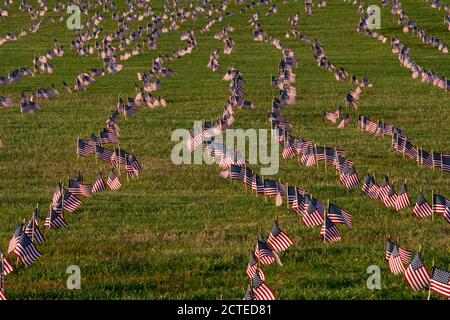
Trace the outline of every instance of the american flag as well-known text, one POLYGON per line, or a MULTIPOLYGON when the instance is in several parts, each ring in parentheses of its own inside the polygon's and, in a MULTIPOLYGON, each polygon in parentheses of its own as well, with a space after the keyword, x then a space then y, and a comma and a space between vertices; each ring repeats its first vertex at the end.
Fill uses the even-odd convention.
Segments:
POLYGON ((398 250, 400 255, 401 261, 402 259, 403 264, 407 264, 411 262, 412 256, 412 252, 401 247, 402 246, 397 245, 398 250))
POLYGON ((111 163, 111 159, 113 155, 113 152, 100 146, 96 145, 95 148, 95 154, 96 158, 102 160, 106 162, 111 163))
POLYGON ((3 276, 6 276, 14 270, 14 266, 10 263, 4 255, 2 251, 0 251, 0 278, 3 274, 3 276))
POLYGON ((395 207, 396 201, 397 203, 397 198, 398 196, 393 187, 394 186, 388 185, 388 190, 386 195, 383 200, 384 205, 387 207, 395 207))
POLYGON ((383 181, 379 187, 379 189, 378 198, 384 202, 385 197, 386 198, 389 191, 390 190, 389 179, 386 175, 383 180, 383 181))
POLYGON ((358 121, 360 126, 363 131, 368 131, 366 132, 374 133, 376 132, 378 127, 376 123, 367 118, 361 115, 358 121))
POLYGON ((425 198, 422 193, 420 193, 413 209, 413 212, 417 218, 426 218, 432 216, 433 213, 432 208, 425 198))
POLYGON ((326 217, 325 221, 323 224, 320 232, 320 236, 324 238, 325 241, 329 243, 333 243, 341 240, 341 236, 339 231, 337 227, 333 222, 332 220, 327 217, 326 217))
POLYGON ((257 301, 258 300, 275 300, 275 295, 271 288, 269 288, 261 278, 259 275, 259 272, 256 272, 252 280, 252 291, 257 301))
POLYGON ((266 242, 262 234, 261 233, 258 239, 257 246, 255 254, 259 261, 264 265, 269 265, 273 263, 273 262, 277 262, 278 264, 282 265, 281 261, 279 257, 270 247, 266 242))
POLYGON ((398 211, 399 211, 411 205, 411 203, 410 199, 408 195, 406 184, 403 184, 403 186, 398 195, 397 198, 395 205, 395 209, 398 211))
POLYGON ((314 148, 312 147, 305 150, 300 159, 300 162, 304 165, 308 167, 310 167, 316 165, 317 163, 316 154, 315 156, 314 148))
POLYGON ((230 179, 233 180, 237 180, 242 181, 244 180, 245 172, 245 168, 231 164, 230 167, 230 179))
POLYGON ((392 255, 392 252, 395 246, 396 246, 395 243, 394 243, 389 240, 387 242, 385 258, 387 260, 389 260, 391 255, 392 255))
POLYGON ((68 190, 64 189, 64 198, 62 202, 63 208, 65 210, 72 213, 76 210, 78 209, 82 202, 75 196, 71 194, 68 190))
POLYGON ((295 194, 295 196, 292 205, 292 209, 295 213, 299 214, 303 214, 305 210, 305 204, 304 197, 301 191, 296 189, 295 194))
POLYGON ((270 234, 268 238, 268 243, 275 252, 278 253, 282 252, 288 249, 293 243, 292 239, 284 232, 280 229, 277 223, 275 222, 273 226, 270 234))
POLYGON ((303 218, 302 220, 305 225, 310 228, 320 226, 323 224, 323 215, 314 205, 312 201, 310 201, 307 206, 305 211, 304 212, 303 218))
POLYGON ((19 224, 21 225, 18 225, 14 233, 13 234, 12 238, 9 243, 8 249, 8 253, 10 253, 14 251, 18 242, 19 242, 20 238, 21 234, 22 235, 24 227, 24 224, 19 224))
POLYGON ((442 154, 438 152, 433 152, 432 154, 433 168, 441 168, 442 164, 442 154))
POLYGON ((438 194, 434 194, 433 197, 433 213, 436 214, 446 214, 444 213, 448 210, 448 206, 450 202, 443 196, 438 194))
POLYGON ((255 295, 254 297, 253 291, 251 287, 249 287, 246 292, 244 296, 243 300, 256 300, 255 295))
POLYGON ((343 157, 345 157, 345 153, 341 150, 336 150, 335 148, 329 147, 325 147, 325 161, 326 161, 330 163, 334 163, 334 162, 336 158, 336 154, 338 154, 342 156, 343 157))
POLYGON ((325 147, 321 147, 319 146, 315 148, 315 150, 317 161, 324 161, 326 160, 325 151, 325 147))
POLYGON ((258 263, 256 259, 254 251, 252 250, 250 255, 249 260, 247 267, 247 271, 246 271, 249 278, 252 279, 254 276, 257 270, 259 270, 259 274, 262 280, 265 281, 265 275, 262 269, 258 267, 258 263))
POLYGON ((286 141, 282 154, 283 159, 289 159, 296 155, 296 151, 293 144, 293 140, 290 136, 286 141))
POLYGON ((125 166, 127 157, 129 154, 123 150, 122 151, 119 147, 118 149, 115 149, 110 158, 112 165, 116 167, 121 166, 119 165, 125 166))
POLYGON ((389 261, 389 265, 391 272, 395 274, 396 275, 404 272, 405 271, 405 267, 404 266, 398 250, 398 248, 395 244, 394 247, 390 256, 389 261))
POLYGON ((288 186, 287 191, 287 199, 288 205, 292 206, 295 200, 296 196, 296 187, 290 186, 288 186))
POLYGON ((343 170, 340 175, 340 180, 343 185, 349 190, 355 188, 360 182, 358 177, 353 166, 350 166, 346 163, 344 166, 343 170))
POLYGON ((433 267, 432 276, 431 275, 430 286, 430 290, 434 291, 435 292, 448 298, 450 298, 450 272, 441 268, 433 267))
POLYGON ((417 149, 412 144, 409 140, 406 140, 404 146, 404 148, 403 153, 412 159, 416 159, 417 157, 417 149))
POLYGON ((88 156, 95 153, 95 149, 94 146, 90 145, 87 141, 83 140, 78 140, 77 151, 77 155, 82 156, 88 156))
POLYGON ((31 238, 33 242, 35 242, 39 244, 43 244, 46 241, 44 236, 40 230, 38 226, 39 212, 40 211, 36 210, 35 211, 32 218, 27 225, 24 232, 27 236, 31 238))
POLYGON ((442 170, 448 172, 450 172, 450 154, 442 154, 442 170))
POLYGON ((256 174, 254 174, 254 178, 252 182, 252 190, 256 192, 258 194, 264 194, 264 181, 256 174))
POLYGON ((101 133, 100 131, 100 137, 101 144, 114 144, 118 143, 118 139, 116 134, 114 133, 116 132, 111 131, 106 128, 105 127, 101 133))
POLYGON ((101 146, 101 142, 99 138, 97 138, 97 136, 93 133, 90 138, 87 142, 89 144, 93 147, 95 148, 95 146, 101 146))
POLYGON ((112 190, 118 190, 120 189, 122 185, 119 179, 116 175, 113 170, 111 170, 108 176, 107 183, 108 187, 112 190))
POLYGON ((45 220, 44 226, 49 229, 66 228, 68 227, 67 223, 65 222, 64 217, 53 210, 50 210, 48 217, 45 220))
POLYGON ((324 110, 324 119, 333 122, 331 123, 336 123, 338 118, 339 118, 340 114, 340 112, 339 108, 334 112, 325 112, 324 110))
POLYGON ((405 272, 405 277, 406 281, 412 289, 412 290, 417 291, 424 289, 428 287, 430 283, 430 276, 420 256, 418 252, 408 267, 405 272))
POLYGON ((352 218, 350 214, 333 204, 329 205, 328 215, 329 219, 335 224, 345 224, 348 228, 352 228, 352 218))
POLYGON ((2 276, 0 276, 0 301, 6 301, 7 299, 5 292, 4 285, 4 281, 2 276))
POLYGON ((267 196, 276 196, 278 192, 278 186, 277 182, 269 179, 264 179, 264 195, 267 196))
POLYGON ((254 178, 254 174, 252 170, 251 169, 246 167, 245 170, 244 183, 249 186, 251 186, 253 182, 254 178))
POLYGON ((417 162, 422 166, 430 168, 434 167, 433 166, 433 160, 431 154, 419 148, 417 158, 417 162))
POLYGON ((77 181, 78 180, 73 180, 69 179, 68 184, 68 191, 74 195, 82 195, 86 197, 92 197, 92 185, 82 183, 77 181))
POLYGON ((14 252, 21 260, 24 264, 26 266, 28 266, 35 262, 41 255, 41 254, 36 247, 32 242, 32 240, 24 233, 22 233, 18 242, 14 250, 14 252))
POLYGON ((58 183, 54 192, 52 199, 52 205, 56 205, 61 201, 62 193, 62 188, 61 183, 58 183))
POLYGON ((106 186, 104 181, 102 177, 102 172, 100 172, 97 176, 96 181, 93 186, 92 188, 92 192, 95 193, 104 192, 102 191, 106 190, 106 186))

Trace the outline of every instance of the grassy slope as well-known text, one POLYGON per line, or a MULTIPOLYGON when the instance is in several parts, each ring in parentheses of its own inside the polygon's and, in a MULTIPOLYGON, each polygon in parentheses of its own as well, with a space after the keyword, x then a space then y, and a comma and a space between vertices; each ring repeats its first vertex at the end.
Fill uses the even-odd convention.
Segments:
MULTIPOLYGON (((282 228, 296 239, 296 245, 281 256, 285 267, 266 267, 267 281, 281 299, 423 299, 427 293, 412 293, 402 278, 391 275, 384 259, 384 244, 387 233, 397 237, 406 248, 415 249, 421 244, 427 266, 434 257, 438 265, 445 267, 449 264, 449 227, 442 219, 417 221, 409 210, 396 213, 367 198, 359 191, 345 192, 333 170, 299 167, 294 160, 282 161, 278 177, 290 184, 305 188, 321 200, 329 199, 354 214, 354 228, 350 232, 342 227, 343 241, 328 247, 320 241, 318 229, 310 230, 301 225, 299 218, 246 190, 240 185, 223 181, 217 177, 219 168, 210 166, 175 166, 170 162, 171 132, 176 128, 190 128, 195 120, 215 118, 220 114, 226 100, 228 83, 220 80, 229 65, 236 65, 245 74, 247 98, 259 107, 254 111, 239 111, 235 128, 267 128, 266 115, 274 91, 270 86, 270 75, 276 73, 280 54, 273 46, 252 42, 252 29, 247 23, 251 12, 226 19, 206 34, 197 33, 198 47, 192 54, 167 65, 179 74, 176 78, 162 80, 165 89, 160 93, 168 102, 167 109, 152 111, 142 110, 130 120, 121 119, 121 147, 135 153, 141 160, 144 170, 139 180, 133 180, 118 193, 107 192, 85 202, 82 208, 68 218, 70 230, 46 232, 48 243, 40 248, 44 255, 34 266, 19 270, 8 278, 7 293, 11 299, 166 299, 189 298, 198 299, 241 298, 248 283, 245 272, 249 252, 261 228, 268 233, 276 215, 282 228), (209 54, 223 45, 212 37, 226 23, 238 30, 230 35, 236 41, 236 52, 229 56, 220 55, 221 72, 214 73, 206 68, 209 54), (82 290, 75 292, 65 289, 66 267, 77 263, 82 269, 82 290), (382 290, 372 292, 365 287, 367 267, 373 263, 382 267, 382 290)), ((292 39, 283 39, 288 27, 287 17, 301 11, 301 31, 319 39, 331 61, 362 77, 368 75, 375 87, 363 94, 360 112, 376 120, 381 118, 404 129, 412 140, 426 149, 448 150, 450 96, 444 92, 411 79, 409 71, 401 67, 389 47, 355 32, 359 18, 355 7, 336 0, 332 0, 326 9, 317 9, 314 17, 304 16, 302 3, 279 4, 280 14, 259 20, 265 30, 294 50, 299 62, 296 86, 303 101, 285 111, 286 118, 294 124, 294 135, 342 148, 355 163, 361 178, 369 169, 379 177, 388 173, 396 186, 407 179, 413 201, 421 188, 429 195, 433 189, 450 197, 449 177, 421 167, 389 151, 389 139, 377 140, 352 128, 342 131, 322 122, 322 110, 334 110, 351 87, 335 81, 333 75, 316 68, 309 46, 292 39)), ((178 38, 184 30, 205 25, 205 19, 185 24, 180 31, 162 35, 158 52, 147 52, 126 62, 121 73, 101 79, 84 93, 64 96, 43 104, 44 111, 34 116, 21 116, 17 108, 1 112, 0 134, 7 146, 0 151, 0 237, 5 248, 13 229, 24 217, 28 217, 38 201, 45 212, 56 182, 81 172, 91 181, 99 169, 92 157, 77 160, 75 154, 76 136, 86 137, 101 129, 120 92, 122 96, 133 93, 136 72, 148 70, 155 55, 185 46, 178 38)), ((68 47, 73 34, 57 23, 15 43, 8 43, 0 48, 0 74, 5 74, 9 68, 30 65, 33 54, 50 49, 54 37, 64 43, 66 50, 65 58, 54 60, 56 74, 27 79, 8 88, 0 88, 1 96, 64 81, 72 83, 77 73, 100 64, 96 57, 78 58, 68 47)), ((449 73, 449 58, 433 48, 425 47, 412 34, 403 35, 394 18, 383 8, 382 33, 388 36, 398 35, 413 50, 413 57, 422 64, 445 74, 449 73)), ((410 1, 404 1, 405 11, 428 31, 450 43, 450 35, 441 23, 441 13, 410 1)), ((0 23, 0 32, 19 30, 20 23, 29 24, 28 17, 12 16, 0 23)), ((358 113, 351 112, 353 121, 358 113)))

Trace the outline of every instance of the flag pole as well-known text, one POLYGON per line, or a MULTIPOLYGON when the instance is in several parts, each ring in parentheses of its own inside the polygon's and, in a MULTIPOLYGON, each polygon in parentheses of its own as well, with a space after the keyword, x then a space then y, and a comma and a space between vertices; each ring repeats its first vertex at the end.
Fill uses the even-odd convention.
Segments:
POLYGON ((286 183, 286 195, 287 209, 289 209, 289 185, 290 184, 286 183))
MULTIPOLYGON (((431 287, 429 284, 428 295, 427 300, 430 300, 431 296, 431 287)), ((432 263, 432 271, 433 273, 434 269, 435 262, 433 258, 432 263)))
POLYGON ((432 190, 432 221, 434 221, 434 190, 432 190))
POLYGON ((326 151, 326 145, 324 145, 325 160, 325 172, 327 175, 327 166, 326 151))
POLYGON ((432 160, 432 167, 433 171, 435 171, 434 160, 434 151, 432 148, 431 152, 432 160))

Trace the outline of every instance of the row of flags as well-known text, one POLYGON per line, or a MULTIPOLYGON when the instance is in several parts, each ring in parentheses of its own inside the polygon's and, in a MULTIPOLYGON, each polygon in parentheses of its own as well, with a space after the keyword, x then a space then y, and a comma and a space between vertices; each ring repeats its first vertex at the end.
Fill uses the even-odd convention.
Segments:
POLYGON ((280 228, 277 221, 275 221, 270 232, 269 236, 266 241, 262 233, 259 235, 255 249, 251 251, 246 271, 247 275, 250 280, 250 285, 246 292, 243 300, 276 300, 276 293, 266 284, 266 278, 263 267, 275 263, 282 266, 282 263, 279 254, 287 250, 294 243, 293 239, 280 228))
POLYGON ((420 248, 413 259, 413 252, 405 249, 398 244, 388 239, 387 241, 385 258, 388 262, 390 271, 395 275, 403 274, 406 282, 411 289, 416 292, 422 290, 428 289, 428 298, 429 300, 432 291, 449 299, 450 299, 450 272, 443 268, 436 267, 433 262, 431 276, 426 267, 422 258, 420 248))
POLYGON ((427 34, 425 30, 419 27, 417 23, 414 21, 407 15, 402 7, 400 2, 394 3, 392 8, 391 13, 398 16, 398 21, 399 25, 403 25, 403 32, 407 33, 410 31, 416 34, 422 41, 425 45, 429 45, 433 47, 437 47, 442 53, 447 54, 448 52, 448 47, 442 40, 427 34))
POLYGON ((450 172, 450 154, 433 151, 429 152, 413 144, 412 141, 408 140, 404 132, 399 128, 382 121, 375 122, 363 115, 358 115, 358 128, 363 131, 371 133, 378 137, 387 135, 391 137, 391 145, 393 150, 416 161, 419 166, 441 170, 443 172, 450 172))

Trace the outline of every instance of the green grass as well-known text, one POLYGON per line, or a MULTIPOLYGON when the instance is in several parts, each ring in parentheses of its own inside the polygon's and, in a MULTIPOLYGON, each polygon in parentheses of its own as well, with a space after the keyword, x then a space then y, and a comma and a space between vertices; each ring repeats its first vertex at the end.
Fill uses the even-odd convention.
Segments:
MULTIPOLYGON (((170 140, 173 129, 192 127, 194 120, 214 119, 220 115, 228 95, 228 83, 221 79, 229 66, 236 65, 244 75, 246 97, 258 107, 253 111, 238 111, 234 128, 268 128, 266 115, 275 91, 270 85, 270 75, 275 75, 282 54, 272 46, 252 41, 252 27, 247 23, 254 11, 238 14, 239 5, 230 8, 236 15, 214 25, 209 33, 198 32, 207 20, 183 23, 180 30, 162 35, 157 49, 130 59, 118 75, 101 78, 84 93, 67 94, 43 104, 43 112, 32 116, 21 116, 17 105, 11 110, 1 110, 0 134, 6 146, 0 150, 0 237, 4 251, 17 223, 30 216, 35 204, 39 203, 44 216, 56 183, 81 173, 91 182, 102 165, 96 165, 93 157, 77 159, 75 145, 77 136, 86 138, 102 128, 119 95, 132 95, 137 72, 148 71, 153 58, 185 46, 179 36, 186 30, 195 29, 199 47, 191 54, 166 65, 179 74, 174 78, 162 80, 164 88, 160 93, 168 102, 167 108, 150 111, 141 109, 135 117, 120 120, 120 147, 138 156, 144 168, 138 180, 129 180, 119 192, 106 192, 85 201, 81 209, 67 217, 70 229, 45 231, 48 242, 39 248, 44 255, 32 267, 17 270, 7 278, 6 293, 13 299, 241 299, 249 282, 245 272, 249 254, 261 228, 268 234, 274 219, 278 217, 280 226, 295 239, 295 245, 282 255, 283 267, 271 266, 265 269, 268 283, 280 299, 426 299, 427 292, 412 293, 402 277, 391 275, 384 257, 386 236, 390 234, 409 250, 416 250, 421 244, 426 265, 431 269, 431 261, 444 268, 450 263, 449 226, 442 218, 420 221, 412 217, 411 208, 397 213, 368 198, 358 190, 347 192, 332 169, 300 167, 295 160, 282 161, 277 178, 305 189, 324 202, 328 199, 353 214, 353 230, 342 228, 342 242, 324 246, 317 229, 306 229, 286 207, 276 208, 271 199, 267 203, 239 184, 220 179, 218 166, 171 164, 170 153, 175 143, 170 140), (227 23, 236 29, 231 35, 237 51, 229 56, 220 55, 221 70, 215 74, 206 68, 210 52, 224 45, 212 37, 227 23), (74 263, 81 267, 82 291, 66 290, 66 268, 74 263), (365 286, 369 265, 380 265, 382 272, 382 290, 369 291, 365 286)), ((338 83, 332 74, 317 68, 309 45, 283 37, 289 28, 287 18, 298 10, 301 14, 300 31, 320 41, 329 59, 360 78, 367 76, 375 86, 362 94, 359 112, 349 111, 354 125, 358 112, 375 120, 382 119, 403 129, 414 143, 428 150, 448 151, 450 97, 448 93, 412 79, 409 71, 401 67, 390 46, 355 32, 359 19, 356 7, 337 0, 329 0, 326 9, 316 9, 313 17, 304 15, 302 2, 277 3, 280 10, 275 16, 263 17, 268 7, 258 8, 263 29, 294 51, 299 63, 296 86, 301 99, 299 103, 286 109, 285 116, 294 126, 293 135, 345 150, 355 164, 361 179, 369 169, 379 179, 388 172, 397 189, 406 178, 413 202, 421 188, 430 200, 432 190, 450 196, 449 176, 424 168, 390 151, 390 141, 357 131, 356 125, 342 131, 322 121, 322 110, 334 111, 351 88, 350 83, 338 83)), ((0 88, 0 95, 19 96, 21 91, 73 82, 77 73, 102 65, 96 55, 80 59, 69 47, 75 33, 56 22, 16 42, 10 42, 0 47, 0 76, 15 68, 31 65, 33 55, 51 49, 54 37, 65 45, 66 55, 53 61, 56 73, 25 79, 14 85, 0 88)), ((413 49, 413 59, 441 74, 450 74, 449 56, 423 44, 411 34, 404 34, 389 10, 382 8, 382 35, 396 36, 413 49)), ((442 23, 443 12, 431 9, 421 2, 403 0, 403 6, 407 14, 428 32, 450 43, 450 34, 442 23)), ((16 2, 10 16, 0 23, 0 35, 30 24, 29 15, 19 15, 16 2)), ((105 33, 115 30, 109 14, 105 14, 105 33)), ((156 0, 155 11, 162 11, 162 2, 156 0)))

